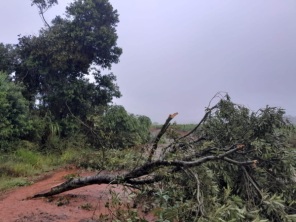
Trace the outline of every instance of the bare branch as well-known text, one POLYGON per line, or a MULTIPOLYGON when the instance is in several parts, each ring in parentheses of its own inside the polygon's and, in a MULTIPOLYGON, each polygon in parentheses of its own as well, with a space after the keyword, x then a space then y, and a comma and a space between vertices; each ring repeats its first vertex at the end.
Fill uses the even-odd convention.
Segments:
POLYGON ((212 112, 213 109, 217 108, 217 105, 214 106, 206 109, 206 112, 204 116, 200 121, 195 127, 195 128, 190 131, 190 132, 179 138, 176 140, 178 141, 186 137, 187 137, 197 130, 203 122, 207 119, 208 115, 212 112))

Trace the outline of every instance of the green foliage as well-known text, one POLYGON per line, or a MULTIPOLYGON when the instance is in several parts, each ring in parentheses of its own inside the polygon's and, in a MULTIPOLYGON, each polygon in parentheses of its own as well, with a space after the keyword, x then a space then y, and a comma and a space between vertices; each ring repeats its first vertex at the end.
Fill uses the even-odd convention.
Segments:
POLYGON ((148 142, 150 133, 149 130, 151 125, 151 121, 148 117, 144 116, 137 116, 129 113, 121 106, 110 106, 106 111, 104 115, 95 122, 95 126, 102 145, 108 148, 124 148, 146 143, 148 142))
POLYGON ((28 119, 29 115, 28 103, 27 102, 22 95, 21 91, 22 89, 20 86, 8 80, 8 76, 5 74, 0 72, 0 120, 1 118, 0 127, 0 141, 1 149, 6 149, 1 145, 5 144, 5 141, 15 140, 27 134, 29 127, 29 123, 28 119))
MULTIPOLYGON (((111 68, 112 63, 117 63, 122 50, 116 45, 117 37, 115 28, 118 21, 118 14, 107 0, 93 0, 83 1, 79 0, 70 4, 66 10, 66 17, 62 18, 58 16, 53 20, 51 26, 41 30, 38 36, 25 36, 20 38, 16 48, 19 59, 15 69, 15 77, 18 82, 23 82, 25 87, 24 96, 33 104, 38 101, 37 108, 46 112, 50 111, 56 121, 66 118, 70 115, 75 115, 84 121, 89 114, 93 113, 97 106, 106 105, 112 101, 113 97, 120 97, 120 93, 117 85, 115 84, 116 78, 112 73, 103 75, 98 68, 111 68), (93 75, 95 80, 93 84, 85 77, 90 74, 93 75)), ((36 5, 42 13, 58 1, 53 1, 35 0, 31 3, 36 5)))
POLYGON ((4 176, 0 176, 0 191, 2 191, 15 187, 26 186, 31 184, 32 183, 25 178, 20 177, 14 178, 12 178, 4 176))
MULTIPOLYGON (((0 127, 0 150, 11 150, 11 140, 24 139, 40 145, 42 151, 60 151, 65 139, 84 133, 94 140, 94 135, 84 128, 87 124, 92 128, 93 122, 88 122, 89 116, 102 115, 104 110, 114 97, 121 97, 119 88, 116 84, 116 77, 113 73, 103 74, 102 70, 111 68, 112 64, 119 62, 119 57, 123 51, 117 45, 117 39, 116 26, 119 21, 117 12, 107 0, 78 0, 73 2, 66 8, 65 17, 56 16, 49 25, 44 17, 44 13, 59 2, 55 0, 31 0, 32 5, 36 6, 46 26, 42 28, 38 35, 20 36, 18 45, 8 45, 0 44, 0 72, 5 71, 13 78, 14 82, 9 81, 5 74, 0 74, 0 116, 1 120, 0 127), (89 74, 94 78, 93 82, 89 81, 89 74)), ((141 134, 135 143, 145 139, 147 135, 141 134)), ((148 123, 143 118, 143 126, 148 123)))
POLYGON ((4 45, 3 43, 0 43, 0 72, 4 72, 9 74, 13 74, 12 73, 14 69, 14 66, 16 62, 16 56, 14 48, 15 47, 9 44, 4 45))
POLYGON ((51 7, 55 4, 58 4, 58 1, 56 0, 31 0, 32 1, 32 5, 37 5, 38 8, 43 10, 44 11, 48 10, 51 7))
POLYGON ((20 186, 29 185, 31 182, 27 179, 40 174, 52 170, 58 167, 64 166, 70 164, 74 164, 78 166, 84 161, 85 156, 90 156, 94 152, 93 150, 80 148, 78 149, 74 146, 68 148, 61 154, 53 153, 55 154, 48 154, 40 152, 36 149, 36 145, 33 144, 26 141, 23 141, 17 145, 15 152, 11 152, 6 154, 1 154, 0 159, 0 191, 11 188, 16 186, 20 186))
POLYGON ((45 170, 53 169, 51 168, 54 166, 55 162, 51 157, 52 156, 44 156, 39 153, 36 151, 34 151, 22 148, 17 148, 17 149, 14 153, 10 154, 6 154, 2 160, 0 166, 1 171, 0 176, 11 177, 19 177, 30 176, 45 170))
POLYGON ((65 149, 60 157, 60 158, 63 163, 72 164, 76 165, 76 166, 88 169, 101 169, 101 160, 100 155, 98 152, 94 152, 93 150, 85 148, 77 148, 71 147, 73 148, 68 147, 70 148, 65 149))
MULTIPOLYGON (((256 112, 249 111, 246 107, 233 103, 227 95, 216 106, 206 109, 207 114, 201 125, 197 129, 194 135, 196 142, 191 141, 187 142, 182 140, 182 147, 176 147, 174 153, 165 157, 168 162, 178 160, 194 161, 193 156, 201 159, 211 156, 221 155, 237 146, 242 146, 241 150, 232 153, 217 161, 208 161, 198 167, 164 170, 154 173, 166 177, 163 181, 155 184, 146 190, 151 199, 145 199, 148 209, 156 213, 159 221, 271 221, 296 221, 296 185, 295 172, 296 164, 295 148, 288 144, 288 139, 294 129, 284 121, 284 110, 273 107, 267 107, 256 112), (244 164, 248 160, 253 164, 244 164)), ((175 144, 179 140, 175 138, 175 144)))
MULTIPOLYGON (((220 177, 220 183, 231 187, 233 194, 239 194, 246 202, 249 207, 255 204, 259 204, 263 197, 263 193, 253 188, 248 183, 249 173, 261 191, 264 187, 264 192, 277 195, 282 195, 285 190, 285 196, 286 204, 291 204, 291 199, 296 199, 295 193, 291 192, 295 185, 292 179, 295 168, 296 159, 295 156, 290 154, 296 151, 287 146, 287 137, 285 133, 287 128, 283 118, 284 110, 270 107, 263 108, 257 112, 251 112, 246 108, 235 104, 228 100, 222 100, 218 105, 218 109, 214 112, 205 123, 203 127, 203 134, 214 142, 215 146, 222 147, 240 143, 245 144, 244 153, 247 159, 259 161, 254 163, 253 167, 246 168, 246 172, 234 166, 221 164, 217 165, 213 164, 211 167, 220 177), (233 172, 241 176, 233 178, 233 172)), ((230 157, 239 161, 243 158, 238 156, 232 156, 230 157)), ((280 214, 275 209, 274 214, 280 214)))
POLYGON ((287 132, 288 134, 288 140, 289 146, 293 147, 291 148, 296 148, 296 129, 294 125, 294 130, 289 130, 291 131, 287 132))
POLYGON ((109 191, 109 193, 111 196, 108 201, 105 205, 109 212, 109 215, 103 215, 101 214, 99 218, 98 217, 99 221, 106 221, 121 222, 125 221, 130 222, 148 222, 145 217, 144 215, 140 215, 139 210, 133 207, 133 200, 136 194, 131 191, 124 188, 124 194, 120 194, 112 190, 112 186, 109 191))
POLYGON ((141 150, 134 148, 128 148, 123 150, 113 149, 108 150, 106 154, 106 159, 104 167, 105 168, 109 170, 130 170, 134 168, 139 165, 143 164, 145 161, 145 157, 143 154, 143 150, 141 150))

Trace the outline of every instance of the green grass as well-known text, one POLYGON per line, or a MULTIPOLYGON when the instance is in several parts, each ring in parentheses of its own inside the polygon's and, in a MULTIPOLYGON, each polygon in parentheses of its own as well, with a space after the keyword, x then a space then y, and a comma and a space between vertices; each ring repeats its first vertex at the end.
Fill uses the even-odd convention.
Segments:
POLYGON ((27 178, 41 174, 44 172, 52 170, 65 164, 57 155, 48 155, 42 154, 37 151, 28 150, 23 148, 21 148, 10 154, 0 154, 0 191, 2 191, 14 187, 18 186, 22 186, 30 184, 27 178))
POLYGON ((100 151, 88 148, 78 148, 75 146, 67 148, 61 153, 46 154, 30 147, 18 148, 9 154, 0 153, 0 191, 1 191, 18 186, 24 186, 30 184, 30 180, 45 172, 69 165, 69 164, 90 170, 126 170, 131 169, 144 162, 143 151, 139 150, 141 148, 132 148, 120 150, 116 149, 106 149, 104 154, 101 149, 100 151))
POLYGON ((30 185, 31 183, 27 178, 19 177, 14 178, 7 176, 1 176, 0 179, 0 192, 11 188, 23 186, 30 185))
POLYGON ((101 151, 95 151, 91 149, 87 149, 68 148, 61 154, 43 154, 37 151, 20 148, 13 153, 0 156, 0 191, 1 191, 18 186, 24 186, 31 183, 25 178, 30 178, 51 170, 71 164, 91 170, 99 170, 106 169, 110 170, 117 169, 130 169, 136 165, 140 159, 141 152, 137 152, 133 149, 117 150, 107 150, 104 158, 101 151))
POLYGON ((17 150, 13 153, 2 156, 0 166, 0 176, 4 176, 3 175, 15 177, 16 176, 30 176, 46 171, 53 169, 55 166, 59 165, 59 163, 55 157, 51 155, 43 155, 36 151, 27 150, 22 148, 17 150))

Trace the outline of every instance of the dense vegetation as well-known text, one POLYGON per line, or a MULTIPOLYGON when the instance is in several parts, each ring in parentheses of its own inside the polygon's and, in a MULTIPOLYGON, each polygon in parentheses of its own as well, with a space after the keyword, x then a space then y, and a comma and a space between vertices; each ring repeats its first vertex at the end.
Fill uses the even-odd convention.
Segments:
MULTIPOLYGON (((232 102, 228 95, 222 96, 217 104, 205 110, 205 116, 198 125, 182 125, 166 123, 159 136, 150 147, 151 154, 156 154, 152 160, 148 158, 149 152, 140 146, 151 141, 150 130, 152 124, 149 118, 128 113, 123 106, 112 105, 112 98, 122 96, 116 83, 116 76, 112 73, 102 74, 114 64, 118 62, 122 51, 117 45, 116 25, 119 21, 117 12, 107 0, 76 0, 67 7, 64 19, 58 16, 49 23, 44 19, 45 25, 36 36, 21 36, 17 45, 0 44, 0 190, 19 185, 26 185, 30 183, 25 177, 71 163, 83 167, 99 170, 105 169, 126 170, 130 172, 119 179, 114 177, 118 183, 132 184, 140 189, 133 203, 141 202, 145 211, 155 212, 160 221, 296 221, 296 177, 295 172, 296 154, 295 129, 285 119, 283 110, 268 106, 256 112, 232 102), (134 180, 139 175, 148 177, 145 182, 134 180), (90 81, 88 76, 92 76, 95 81, 90 81)), ((37 6, 42 17, 46 10, 57 4, 57 0, 32 0, 32 5, 37 6)), ((125 218, 116 218, 125 221, 131 218, 135 221, 141 221, 139 216, 132 213, 125 214, 125 218)))
MULTIPOLYGON (((3 119, 0 130, 1 134, 1 148, 7 150, 11 149, 5 144, 10 140, 26 140, 38 144, 43 151, 49 151, 58 149, 58 144, 60 139, 72 138, 78 134, 86 137, 93 146, 98 148, 112 144, 112 148, 123 148, 146 142, 148 138, 148 129, 151 123, 148 117, 136 116, 127 113, 123 107, 115 106, 110 106, 113 98, 121 96, 114 73, 103 74, 104 70, 111 68, 112 64, 118 62, 122 51, 117 45, 116 25, 119 21, 117 12, 107 0, 81 1, 72 2, 67 8, 64 18, 57 16, 50 24, 44 19, 46 26, 40 30, 39 35, 33 36, 21 36, 17 45, 9 45, 0 44, 1 96, 1 119, 3 119), (87 76, 91 76, 94 81, 90 82, 87 76), (100 139, 100 144, 96 143, 100 139)), ((31 4, 37 6, 41 15, 58 1, 33 0, 31 4)))

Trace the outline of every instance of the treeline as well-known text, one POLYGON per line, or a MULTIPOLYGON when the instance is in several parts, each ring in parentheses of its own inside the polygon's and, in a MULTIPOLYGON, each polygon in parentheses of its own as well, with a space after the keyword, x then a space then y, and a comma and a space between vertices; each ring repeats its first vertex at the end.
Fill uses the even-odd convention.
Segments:
MULTIPOLYGON (((72 2, 66 9, 65 17, 56 16, 50 23, 44 20, 45 26, 41 28, 38 35, 20 36, 16 45, 0 43, 0 116, 1 120, 0 127, 0 150, 8 151, 15 147, 15 143, 20 140, 26 140, 40 145, 41 149, 46 150, 58 149, 59 140, 67 138, 76 139, 78 134, 94 147, 98 148, 103 147, 123 148, 146 142, 149 134, 148 129, 151 123, 150 118, 143 116, 137 116, 130 114, 121 106, 112 106, 112 99, 122 96, 116 83, 116 76, 112 73, 103 73, 111 68, 112 64, 117 63, 122 52, 121 48, 117 46, 117 39, 116 26, 119 21, 117 12, 107 0, 79 1, 72 2), (90 75, 95 81, 89 81, 90 75)), ((46 0, 32 0, 32 5, 37 7, 41 16, 48 9, 55 5, 58 1, 46 0)))

